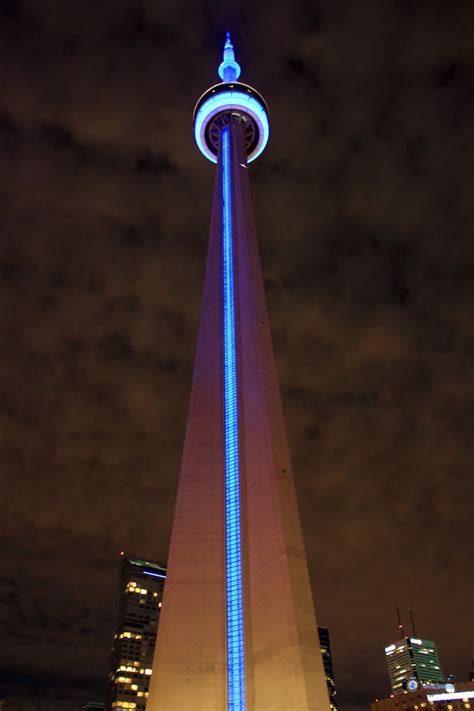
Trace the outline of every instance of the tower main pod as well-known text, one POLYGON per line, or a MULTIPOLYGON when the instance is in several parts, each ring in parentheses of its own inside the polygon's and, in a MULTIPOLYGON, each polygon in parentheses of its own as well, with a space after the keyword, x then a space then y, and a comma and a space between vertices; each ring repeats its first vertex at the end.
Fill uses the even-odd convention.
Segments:
POLYGON ((264 150, 269 133, 267 104, 255 89, 237 81, 241 72, 228 34, 219 71, 222 82, 210 88, 197 103, 193 119, 197 146, 217 167, 204 292, 194 372, 165 588, 147 711, 328 711, 329 704, 295 493, 267 313, 249 189, 248 164, 264 150))

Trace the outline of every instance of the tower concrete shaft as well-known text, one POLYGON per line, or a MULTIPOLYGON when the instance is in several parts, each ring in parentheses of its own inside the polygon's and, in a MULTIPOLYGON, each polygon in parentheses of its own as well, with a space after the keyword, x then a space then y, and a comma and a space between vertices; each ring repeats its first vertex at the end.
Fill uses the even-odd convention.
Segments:
POLYGON ((216 179, 200 327, 166 581, 147 711, 328 711, 329 703, 298 511, 267 312, 251 202, 247 161, 250 148, 246 113, 234 109, 220 113, 217 129, 216 179))

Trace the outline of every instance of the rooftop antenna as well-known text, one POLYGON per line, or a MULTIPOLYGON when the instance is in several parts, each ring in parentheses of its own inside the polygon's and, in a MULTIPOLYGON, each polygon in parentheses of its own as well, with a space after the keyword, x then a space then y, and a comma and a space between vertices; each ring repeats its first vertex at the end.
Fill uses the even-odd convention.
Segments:
POLYGON ((396 610, 398 621, 398 627, 401 632, 403 638, 404 636, 405 638, 404 630, 402 622, 400 613, 399 608, 400 607, 396 606, 396 610))
POLYGON ((415 625, 414 617, 412 609, 410 603, 408 606, 408 610, 411 622, 413 634, 414 637, 417 637, 415 625))
POLYGON ((218 69, 218 73, 222 81, 227 83, 237 81, 241 72, 240 66, 235 59, 234 49, 229 31, 226 34, 226 39, 223 52, 223 59, 218 69))

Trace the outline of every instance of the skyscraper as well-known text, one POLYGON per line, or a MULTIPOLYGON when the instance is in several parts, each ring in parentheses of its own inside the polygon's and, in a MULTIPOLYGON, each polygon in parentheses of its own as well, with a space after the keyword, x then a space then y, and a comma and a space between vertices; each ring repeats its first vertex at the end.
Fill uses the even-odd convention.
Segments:
POLYGON ((211 87, 200 98, 194 111, 194 133, 199 150, 217 166, 202 310, 164 597, 147 711, 328 711, 329 704, 291 468, 273 352, 254 225, 249 184, 249 164, 263 152, 269 137, 269 113, 264 99, 255 89, 238 81, 240 70, 228 35, 219 72, 222 82, 211 87))
POLYGON ((144 711, 146 706, 158 625, 160 615, 164 582, 166 575, 166 570, 161 564, 122 554, 119 585, 116 628, 113 640, 106 707, 108 711, 115 709, 135 709, 135 711, 144 711))
POLYGON ((338 711, 336 699, 336 690, 333 667, 329 635, 329 630, 325 627, 318 626, 318 633, 325 675, 329 698, 331 711, 338 711))
POLYGON ((444 679, 435 642, 411 637, 404 638, 386 647, 385 651, 392 690, 394 695, 400 694, 404 692, 403 682, 411 677, 415 677, 421 684, 442 683, 444 679))

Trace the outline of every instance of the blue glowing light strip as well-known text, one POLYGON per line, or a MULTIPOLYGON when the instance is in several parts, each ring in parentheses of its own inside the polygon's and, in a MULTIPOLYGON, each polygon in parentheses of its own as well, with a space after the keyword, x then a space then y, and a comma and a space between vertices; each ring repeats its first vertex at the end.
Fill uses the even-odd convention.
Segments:
POLYGON ((148 575, 165 579, 166 577, 166 575, 148 571, 143 571, 144 576, 145 575, 148 575))
POLYGON ((245 711, 246 706, 245 693, 244 643, 243 624, 241 534, 240 527, 240 498, 238 421, 234 289, 231 184, 230 128, 222 128, 221 140, 222 160, 222 211, 223 233, 223 293, 224 333, 224 426, 225 448, 225 499, 226 521, 226 577, 227 625, 228 697, 228 711, 245 711))

